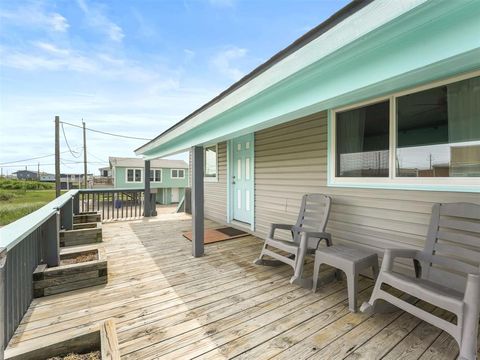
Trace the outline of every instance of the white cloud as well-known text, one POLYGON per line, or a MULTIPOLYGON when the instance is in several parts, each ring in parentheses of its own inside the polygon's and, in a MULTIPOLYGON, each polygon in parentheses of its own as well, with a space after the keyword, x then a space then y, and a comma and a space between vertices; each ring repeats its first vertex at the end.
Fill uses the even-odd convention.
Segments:
POLYGON ((95 28, 104 33, 113 41, 117 42, 121 42, 125 35, 122 28, 118 25, 112 21, 105 15, 103 10, 100 6, 96 5, 89 6, 85 0, 77 0, 78 5, 85 15, 86 20, 91 27, 95 28))
POLYGON ((49 12, 42 7, 40 3, 35 3, 27 6, 21 6, 14 10, 0 10, 0 19, 7 22, 12 23, 18 26, 27 27, 40 27, 47 31, 58 32, 66 32, 70 26, 66 18, 57 12, 49 12))
POLYGON ((232 64, 232 62, 245 58, 247 53, 247 49, 236 47, 231 47, 221 51, 214 56, 211 62, 215 69, 222 74, 235 81, 239 79, 244 76, 244 72, 239 69, 239 68, 232 64))
POLYGON ((236 1, 234 0, 209 0, 209 3, 214 6, 221 7, 232 7, 234 6, 236 1))

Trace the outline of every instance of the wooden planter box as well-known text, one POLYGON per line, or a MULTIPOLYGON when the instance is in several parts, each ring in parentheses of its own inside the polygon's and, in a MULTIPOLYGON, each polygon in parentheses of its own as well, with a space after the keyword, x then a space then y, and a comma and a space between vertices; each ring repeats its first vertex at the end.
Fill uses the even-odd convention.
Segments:
POLYGON ((95 212, 86 212, 75 215, 73 215, 73 223, 75 224, 86 223, 97 222, 101 222, 101 216, 99 213, 95 212))
POLYGON ((108 283, 108 277, 107 261, 103 249, 100 249, 95 246, 83 246, 72 249, 62 249, 60 254, 61 264, 60 266, 49 268, 45 265, 39 265, 33 274, 33 279, 34 297, 41 297, 65 292, 108 283), (70 260, 80 256, 94 257, 94 260, 76 263, 66 264, 70 260))
POLYGON ((83 354, 95 351, 100 351, 102 360, 120 360, 120 354, 118 345, 118 341, 114 319, 110 319, 89 328, 83 334, 72 337, 67 334, 61 334, 56 338, 54 343, 47 344, 40 338, 41 341, 31 343, 27 348, 23 347, 19 348, 8 349, 5 353, 5 360, 24 360, 47 359, 58 356, 65 356, 71 353, 83 354))
POLYGON ((73 230, 62 230, 59 232, 60 240, 60 247, 76 246, 81 245, 91 244, 98 243, 102 242, 102 225, 99 221, 94 223, 90 223, 74 224, 73 230), (81 227, 79 228, 75 228, 76 227, 81 227))

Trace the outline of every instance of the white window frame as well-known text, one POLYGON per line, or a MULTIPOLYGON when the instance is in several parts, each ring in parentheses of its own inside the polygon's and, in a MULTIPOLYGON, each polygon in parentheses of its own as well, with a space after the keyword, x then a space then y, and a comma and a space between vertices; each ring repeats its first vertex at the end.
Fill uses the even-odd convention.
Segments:
POLYGON ((328 143, 328 186, 371 188, 384 188, 414 190, 451 191, 480 192, 480 177, 398 177, 395 172, 396 164, 395 158, 396 152, 396 131, 397 127, 396 108, 396 99, 402 96, 426 90, 475 77, 480 76, 480 71, 476 71, 433 82, 398 92, 393 93, 388 96, 379 97, 355 104, 337 108, 330 110, 328 114, 328 118, 330 129, 328 143), (375 104, 386 100, 390 100, 389 107, 389 177, 336 177, 336 113, 375 104))
POLYGON ((171 179, 185 179, 185 169, 179 168, 175 168, 177 169, 171 169, 170 174, 171 179), (182 177, 178 176, 179 172, 179 171, 183 171, 183 175, 182 177), (175 178, 173 175, 173 171, 177 171, 177 175, 175 178))
POLYGON ((204 174, 204 182, 218 182, 218 174, 219 170, 218 161, 219 156, 218 149, 218 143, 215 144, 205 145, 203 151, 204 164, 204 168, 203 170, 205 175, 206 159, 206 149, 208 148, 215 147, 216 151, 216 173, 215 177, 206 177, 204 174))
POLYGON ((152 168, 149 170, 154 172, 153 176, 154 180, 151 180, 151 182, 156 183, 162 183, 163 181, 163 172, 161 168, 152 168), (156 180, 155 173, 155 171, 160 171, 160 181, 156 180))
POLYGON ((137 183, 135 184, 143 183, 144 175, 144 173, 143 168, 126 168, 125 171, 125 182, 128 183, 137 183), (136 170, 140 170, 140 175, 141 173, 140 180, 141 181, 136 181, 135 178, 135 172, 136 170), (129 181, 128 178, 128 170, 133 170, 133 181, 129 181))

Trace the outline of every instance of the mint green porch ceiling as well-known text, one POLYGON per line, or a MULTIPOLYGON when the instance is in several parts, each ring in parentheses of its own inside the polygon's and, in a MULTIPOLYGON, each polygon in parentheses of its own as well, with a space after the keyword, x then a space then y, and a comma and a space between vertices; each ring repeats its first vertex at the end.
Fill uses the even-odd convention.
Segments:
POLYGON ((165 143, 142 153, 147 159, 165 156, 185 150, 194 145, 200 145, 229 139, 266 128, 320 111, 376 97, 424 83, 480 68, 480 1, 446 1, 434 0, 419 6, 326 57, 294 74, 279 83, 264 90, 255 96, 193 128, 165 143))

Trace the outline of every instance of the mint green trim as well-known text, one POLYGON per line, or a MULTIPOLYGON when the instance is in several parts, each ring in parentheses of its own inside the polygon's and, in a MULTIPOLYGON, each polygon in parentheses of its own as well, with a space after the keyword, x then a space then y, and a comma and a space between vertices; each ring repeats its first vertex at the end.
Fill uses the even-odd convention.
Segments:
POLYGON ((265 89, 253 97, 162 145, 143 154, 150 158, 167 155, 187 149, 193 145, 222 141, 250 133, 321 111, 377 97, 421 84, 475 70, 480 68, 480 39, 478 25, 480 14, 480 1, 429 1, 399 17, 269 88, 265 89))
POLYGON ((232 141, 228 140, 226 145, 227 149, 226 148, 227 154, 227 176, 226 180, 227 188, 227 223, 229 223, 233 220, 232 209, 233 204, 232 197, 232 185, 231 187, 232 172, 231 168, 232 164, 232 151, 231 147, 232 145, 232 141))

